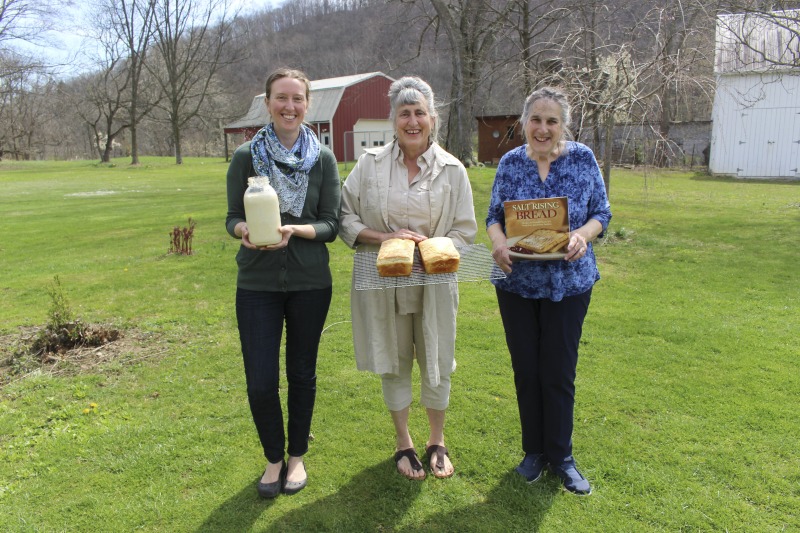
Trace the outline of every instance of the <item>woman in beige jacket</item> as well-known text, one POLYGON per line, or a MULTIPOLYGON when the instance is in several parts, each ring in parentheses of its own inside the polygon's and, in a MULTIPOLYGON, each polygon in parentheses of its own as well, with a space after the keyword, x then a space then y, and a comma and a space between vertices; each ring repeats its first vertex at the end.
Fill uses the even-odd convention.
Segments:
MULTIPOLYGON (((437 144, 438 118, 430 85, 418 78, 406 77, 391 84, 389 95, 396 140, 384 147, 366 150, 343 185, 340 236, 347 245, 360 251, 377 251, 383 241, 392 238, 406 238, 418 242, 431 237, 450 237, 456 246, 472 244, 477 232, 470 181, 462 164, 437 144)), ((431 470, 436 477, 450 477, 454 471, 444 440, 445 411, 449 402, 451 373, 455 368, 454 354, 458 289, 455 283, 355 291, 355 283, 351 288, 352 325, 357 368, 381 374, 384 400, 390 412, 396 431, 395 461, 399 472, 410 479, 424 479, 425 472, 416 453, 408 427, 409 411, 412 398, 411 375, 414 357, 420 367, 421 403, 426 407, 430 428, 426 449, 431 470)))

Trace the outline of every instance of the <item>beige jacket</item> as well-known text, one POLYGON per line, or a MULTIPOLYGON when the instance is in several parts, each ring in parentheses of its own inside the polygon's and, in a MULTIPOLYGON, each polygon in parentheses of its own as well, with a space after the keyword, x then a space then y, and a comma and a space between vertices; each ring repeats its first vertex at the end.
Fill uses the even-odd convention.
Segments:
MULTIPOLYGON (((393 142, 386 146, 368 150, 359 159, 343 186, 339 235, 348 246, 355 249, 358 233, 367 228, 388 233, 393 231, 388 224, 388 190, 393 142)), ((355 353, 358 369, 379 373, 399 374, 398 351, 395 323, 395 289, 356 291, 354 282, 351 286, 351 311, 355 353)), ((473 244, 477 231, 471 187, 465 168, 458 160, 437 145, 430 181, 430 227, 435 228, 429 237, 444 236, 452 238, 456 246, 473 244)), ((427 349, 428 373, 432 386, 438 386, 442 374, 449 375, 455 365, 454 355, 458 301, 457 283, 425 285, 423 297, 424 336, 427 349)), ((357 251, 378 251, 379 245, 358 245, 357 251)))

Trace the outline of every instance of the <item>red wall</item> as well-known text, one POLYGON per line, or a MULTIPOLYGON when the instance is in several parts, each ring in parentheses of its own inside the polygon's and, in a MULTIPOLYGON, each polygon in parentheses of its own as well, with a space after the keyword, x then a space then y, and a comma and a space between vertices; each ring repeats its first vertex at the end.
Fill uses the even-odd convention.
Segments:
MULTIPOLYGON (((364 81, 351 86, 345 89, 338 107, 333 119, 333 141, 334 153, 338 161, 344 161, 345 155, 345 132, 352 131, 358 119, 388 119, 390 110, 388 96, 388 91, 392 80, 383 76, 375 76, 364 81)), ((347 157, 352 158, 354 153, 352 143, 352 134, 347 139, 347 157)))

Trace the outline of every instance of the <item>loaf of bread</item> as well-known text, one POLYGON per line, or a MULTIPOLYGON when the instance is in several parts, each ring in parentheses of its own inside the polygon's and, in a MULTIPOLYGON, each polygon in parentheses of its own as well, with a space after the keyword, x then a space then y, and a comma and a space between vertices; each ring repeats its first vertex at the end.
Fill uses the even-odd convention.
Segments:
POLYGON ((376 264, 379 276, 387 277, 410 276, 412 271, 415 245, 414 240, 393 238, 382 242, 378 255, 376 264))
POLYGON ((451 239, 447 237, 434 237, 425 240, 418 243, 422 264, 425 272, 429 274, 446 273, 452 273, 458 271, 460 260, 460 254, 456 249, 451 239))
POLYGON ((535 253, 542 253, 555 252, 566 244, 569 239, 569 234, 548 229, 538 229, 517 242, 515 245, 535 253))

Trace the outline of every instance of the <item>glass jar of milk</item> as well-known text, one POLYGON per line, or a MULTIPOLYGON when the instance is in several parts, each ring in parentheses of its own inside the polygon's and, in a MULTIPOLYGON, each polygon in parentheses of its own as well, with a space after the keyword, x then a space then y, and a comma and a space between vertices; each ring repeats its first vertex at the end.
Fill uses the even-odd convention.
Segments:
POLYGON ((282 235, 279 229, 281 225, 278 197, 274 189, 270 186, 268 178, 264 176, 248 177, 248 187, 244 195, 244 201, 245 215, 249 233, 249 241, 256 246, 265 246, 279 243, 282 239, 282 235))

